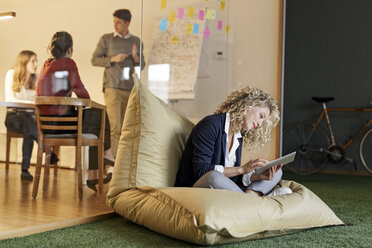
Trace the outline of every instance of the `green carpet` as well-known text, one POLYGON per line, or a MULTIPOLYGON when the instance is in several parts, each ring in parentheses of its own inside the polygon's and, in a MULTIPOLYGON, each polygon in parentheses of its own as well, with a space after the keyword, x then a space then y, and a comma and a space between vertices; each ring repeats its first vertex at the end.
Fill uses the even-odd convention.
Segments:
MULTIPOLYGON (((372 177, 333 175, 320 174, 307 176, 300 176, 286 172, 283 178, 296 181, 304 185, 318 195, 348 226, 340 226, 312 229, 289 235, 217 246, 218 247, 307 247, 372 247, 372 177)), ((21 238, 17 238, 0 241, 0 247, 116 247, 196 247, 194 245, 163 236, 119 217, 88 224, 33 235, 21 238)))

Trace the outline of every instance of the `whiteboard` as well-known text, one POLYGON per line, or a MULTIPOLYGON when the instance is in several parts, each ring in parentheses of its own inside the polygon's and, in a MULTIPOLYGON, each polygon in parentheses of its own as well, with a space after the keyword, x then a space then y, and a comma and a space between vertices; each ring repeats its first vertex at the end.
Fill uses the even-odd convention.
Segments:
POLYGON ((155 23, 152 44, 148 61, 148 66, 147 85, 150 91, 161 99, 165 101, 183 99, 194 99, 195 95, 194 90, 197 78, 203 39, 203 32, 206 21, 188 17, 183 19, 176 18, 172 24, 168 21, 165 31, 161 30, 161 18, 158 18, 155 23), (198 24, 198 35, 192 32, 187 33, 187 27, 194 26, 194 24, 198 24))

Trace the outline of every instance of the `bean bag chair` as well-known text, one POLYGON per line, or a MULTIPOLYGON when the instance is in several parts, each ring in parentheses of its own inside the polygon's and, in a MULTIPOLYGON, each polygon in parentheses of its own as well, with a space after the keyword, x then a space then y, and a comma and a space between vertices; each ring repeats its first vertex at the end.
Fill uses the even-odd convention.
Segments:
POLYGON ((323 201, 308 189, 302 185, 293 181, 281 180, 280 185, 290 187, 294 193, 286 195, 271 197, 257 197, 225 190, 197 188, 185 188, 173 187, 178 166, 186 141, 193 127, 192 123, 176 113, 144 87, 135 75, 135 84, 130 96, 120 139, 113 176, 107 196, 107 204, 116 212, 129 220, 162 234, 178 239, 200 245, 209 245, 236 242, 246 240, 270 237, 292 233, 310 228, 344 224, 323 201))

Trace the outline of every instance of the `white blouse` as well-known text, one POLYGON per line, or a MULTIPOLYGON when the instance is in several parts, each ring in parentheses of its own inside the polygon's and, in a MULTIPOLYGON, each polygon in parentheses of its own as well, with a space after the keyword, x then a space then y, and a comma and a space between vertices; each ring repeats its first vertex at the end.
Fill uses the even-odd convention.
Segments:
MULTIPOLYGON (((226 147, 225 152, 226 150, 225 157, 225 167, 232 167, 235 165, 236 161, 236 151, 239 147, 239 143, 238 139, 242 137, 241 133, 239 132, 234 133, 233 140, 233 142, 231 150, 229 150, 230 144, 229 146, 228 133, 230 125, 230 114, 226 113, 225 127, 224 131, 226 134, 226 147)), ((243 175, 242 179, 243 185, 247 186, 251 183, 250 178, 253 172, 253 171, 249 173, 244 175, 243 175)), ((222 173, 224 172, 224 166, 222 165, 215 165, 215 170, 216 170, 222 173)))
POLYGON ((14 92, 12 88, 13 80, 14 70, 9 70, 6 75, 5 82, 5 100, 8 102, 18 102, 33 103, 36 95, 36 90, 34 89, 27 89, 23 86, 21 87, 20 92, 14 92))

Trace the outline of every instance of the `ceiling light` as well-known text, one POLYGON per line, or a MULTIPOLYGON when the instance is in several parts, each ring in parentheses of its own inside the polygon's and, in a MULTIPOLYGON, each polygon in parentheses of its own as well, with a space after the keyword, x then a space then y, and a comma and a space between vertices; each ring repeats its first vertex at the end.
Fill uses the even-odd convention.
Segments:
POLYGON ((17 15, 16 14, 15 12, 2 12, 4 13, 0 13, 0 20, 13 18, 17 15))

